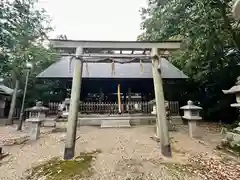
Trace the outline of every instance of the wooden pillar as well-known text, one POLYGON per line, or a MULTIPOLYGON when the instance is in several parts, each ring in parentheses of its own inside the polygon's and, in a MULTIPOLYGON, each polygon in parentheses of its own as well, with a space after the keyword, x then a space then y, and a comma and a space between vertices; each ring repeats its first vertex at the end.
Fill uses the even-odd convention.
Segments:
POLYGON ((99 102, 103 102, 104 100, 104 94, 102 90, 102 88, 100 88, 99 95, 99 102))
POLYGON ((124 96, 123 105, 124 103, 123 109, 123 113, 125 113, 127 109, 126 96, 126 94, 128 93, 124 92, 124 96))
POLYGON ((117 87, 118 101, 118 113, 121 114, 122 112, 122 108, 121 105, 122 107, 121 102, 121 94, 120 89, 120 85, 119 83, 117 87))
POLYGON ((167 122, 165 106, 164 101, 164 95, 162 81, 161 73, 158 69, 160 63, 160 67, 161 65, 161 60, 158 54, 158 49, 156 48, 152 48, 151 52, 152 64, 152 68, 154 87, 156 104, 157 116, 156 126, 157 124, 157 132, 159 132, 157 135, 159 139, 160 137, 161 149, 162 153, 164 156, 171 157, 171 148, 169 139, 169 135, 167 122))
POLYGON ((128 88, 128 101, 131 102, 131 88, 128 88))
POLYGON ((131 105, 131 88, 128 88, 128 113, 132 113, 131 110, 132 112, 131 105))
POLYGON ((82 75, 83 63, 82 59, 80 59, 82 54, 83 54, 83 49, 80 47, 79 46, 76 50, 76 54, 77 58, 75 60, 74 73, 73 71, 72 87, 71 92, 70 105, 68 119, 67 126, 66 141, 65 145, 64 158, 65 160, 70 159, 72 159, 74 156, 75 147, 76 135, 77 124, 78 116, 79 105, 81 88, 82 75))

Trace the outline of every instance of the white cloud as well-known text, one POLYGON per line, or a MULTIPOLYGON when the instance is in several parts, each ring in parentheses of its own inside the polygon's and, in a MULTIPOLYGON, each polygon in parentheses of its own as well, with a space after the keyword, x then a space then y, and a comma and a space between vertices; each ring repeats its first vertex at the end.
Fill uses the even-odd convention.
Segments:
POLYGON ((40 6, 46 9, 49 15, 52 17, 55 31, 49 35, 53 38, 60 34, 67 34, 68 39, 91 40, 136 40, 136 37, 141 33, 140 29, 140 25, 141 21, 139 10, 142 7, 146 5, 146 0, 39 0, 40 6))

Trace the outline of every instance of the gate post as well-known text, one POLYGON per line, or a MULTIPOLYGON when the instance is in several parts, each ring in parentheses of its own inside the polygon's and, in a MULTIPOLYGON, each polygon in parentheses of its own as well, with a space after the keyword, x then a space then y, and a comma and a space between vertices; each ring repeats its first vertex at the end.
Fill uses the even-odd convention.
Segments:
POLYGON ((152 64, 152 68, 154 87, 156 103, 157 118, 156 122, 157 130, 157 135, 160 140, 162 154, 167 157, 171 157, 171 148, 169 140, 169 136, 168 129, 166 114, 164 99, 163 85, 162 84, 161 70, 158 69, 160 64, 161 67, 161 58, 159 57, 158 50, 157 48, 152 48, 151 52, 152 64))
POLYGON ((83 61, 81 56, 83 53, 83 49, 82 47, 78 47, 76 50, 76 54, 74 70, 73 74, 72 85, 71 93, 70 104, 68 119, 67 126, 67 131, 65 147, 64 154, 64 158, 65 160, 72 159, 74 156, 75 147, 76 135, 77 126, 78 114, 80 97, 81 87, 82 75, 83 65, 83 61))

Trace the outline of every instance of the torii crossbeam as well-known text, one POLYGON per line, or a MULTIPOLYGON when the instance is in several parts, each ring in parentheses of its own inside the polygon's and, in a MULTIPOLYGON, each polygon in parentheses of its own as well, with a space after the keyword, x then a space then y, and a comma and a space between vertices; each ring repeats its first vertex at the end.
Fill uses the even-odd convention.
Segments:
POLYGON ((152 69, 154 85, 156 103, 157 113, 157 119, 156 123, 158 131, 157 137, 160 138, 161 147, 162 155, 170 157, 171 155, 171 149, 169 139, 168 129, 166 116, 166 112, 164 102, 164 97, 161 73, 158 69, 160 64, 161 68, 161 60, 160 56, 167 56, 170 51, 176 50, 180 48, 180 41, 164 41, 160 42, 132 41, 86 41, 64 40, 60 40, 52 39, 51 42, 54 48, 58 49, 62 55, 67 55, 71 54, 73 58, 77 59, 75 65, 73 75, 71 94, 70 106, 68 120, 67 130, 67 134, 64 155, 64 159, 71 159, 74 157, 75 145, 76 132, 78 115, 78 108, 80 96, 81 84, 82 76, 83 62, 108 62, 111 60, 117 63, 124 63, 137 62, 141 61, 148 62, 152 61, 152 69))

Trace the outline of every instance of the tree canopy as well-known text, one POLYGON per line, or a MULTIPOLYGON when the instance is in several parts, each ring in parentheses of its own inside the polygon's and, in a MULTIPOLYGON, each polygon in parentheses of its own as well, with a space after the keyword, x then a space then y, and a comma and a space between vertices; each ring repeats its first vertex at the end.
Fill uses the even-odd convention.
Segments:
POLYGON ((200 101, 204 109, 205 118, 215 119, 220 120, 227 119, 233 110, 229 107, 234 97, 222 94, 222 89, 227 89, 234 85, 237 76, 240 76, 240 68, 239 64, 240 56, 239 52, 240 44, 240 36, 239 21, 234 20, 231 15, 232 1, 228 0, 149 0, 148 7, 141 10, 142 14, 142 29, 145 31, 137 38, 140 40, 182 40, 182 46, 181 50, 173 54, 170 59, 174 64, 185 72, 190 78, 188 85, 183 88, 179 87, 183 94, 182 98, 185 102, 189 99, 200 101))
POLYGON ((12 74, 2 74, 5 76, 16 76, 15 79, 19 79, 24 71, 27 61, 33 63, 35 70, 52 60, 48 53, 48 48, 44 46, 44 43, 47 39, 47 34, 51 29, 49 25, 49 20, 47 15, 46 17, 45 11, 41 9, 37 9, 35 5, 37 1, 33 0, 16 0, 10 1, 4 0, 0 2, 1 11, 0 12, 0 32, 1 36, 0 43, 1 48, 0 55, 2 60, 1 65, 4 73, 9 72, 12 74))
MULTIPOLYGON (((2 0, 0 3, 0 76, 3 77, 10 87, 17 89, 19 88, 22 89, 25 83, 25 79, 27 70, 26 65, 27 62, 32 62, 33 68, 30 73, 29 84, 27 99, 27 102, 31 102, 35 99, 40 97, 37 89, 45 87, 37 85, 36 75, 38 74, 52 63, 53 63, 54 59, 51 54, 52 48, 48 45, 46 43, 48 39, 47 35, 52 29, 50 25, 50 20, 45 11, 42 9, 37 8, 37 0, 2 0)), ((15 106, 16 98, 16 92, 12 99, 12 104, 11 109, 15 106)), ((12 113, 10 109, 10 114, 12 113)))

